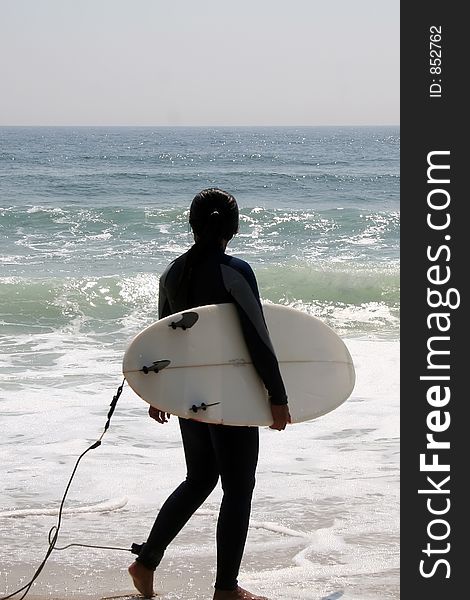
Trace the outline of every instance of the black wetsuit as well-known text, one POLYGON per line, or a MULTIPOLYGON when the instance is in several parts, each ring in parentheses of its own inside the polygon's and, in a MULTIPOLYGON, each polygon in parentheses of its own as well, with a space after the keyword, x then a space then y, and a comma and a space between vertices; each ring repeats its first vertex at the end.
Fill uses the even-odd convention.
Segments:
MULTIPOLYGON (((224 492, 217 526, 217 565, 216 590, 234 590, 237 586, 237 578, 246 540, 258 457, 259 437, 258 427, 248 427, 206 424, 188 419, 179 419, 187 467, 187 478, 170 496, 161 508, 147 541, 144 545, 137 560, 154 570, 161 560, 167 546, 213 490, 220 476, 224 492)), ((236 305, 243 333, 254 365, 264 383, 273 404, 287 404, 287 397, 276 357, 270 341, 263 314, 256 280, 251 267, 244 261, 226 254, 220 248, 209 253, 189 270, 185 269, 188 253, 184 254, 170 264, 160 279, 159 318, 197 306, 230 302, 236 305)))

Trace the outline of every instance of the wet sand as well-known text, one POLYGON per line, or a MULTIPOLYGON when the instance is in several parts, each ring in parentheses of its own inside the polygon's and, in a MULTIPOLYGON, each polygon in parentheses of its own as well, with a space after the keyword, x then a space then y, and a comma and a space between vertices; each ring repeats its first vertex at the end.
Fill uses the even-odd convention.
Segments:
MULTIPOLYGON (((127 570, 127 561, 120 561, 114 568, 101 567, 95 563, 90 564, 90 568, 85 569, 62 564, 47 564, 24 600, 142 600, 143 596, 136 591, 127 570)), ((168 560, 159 573, 155 575, 155 590, 160 600, 181 600, 201 598, 211 599, 213 594, 213 573, 208 564, 201 571, 181 569, 181 564, 173 564, 168 560)), ((0 597, 11 593, 26 584, 34 573, 33 565, 24 565, 11 565, 0 570, 0 597)), ((12 599, 21 598, 20 593, 12 599)))

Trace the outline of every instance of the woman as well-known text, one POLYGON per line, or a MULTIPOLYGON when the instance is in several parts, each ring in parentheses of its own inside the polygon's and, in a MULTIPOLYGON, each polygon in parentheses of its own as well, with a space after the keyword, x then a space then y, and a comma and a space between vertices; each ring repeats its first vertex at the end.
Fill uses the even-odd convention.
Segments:
MULTIPOLYGON (((188 419, 179 419, 187 467, 187 478, 170 496, 161 508, 148 538, 136 560, 129 568, 135 586, 147 599, 153 596, 153 573, 163 557, 165 549, 213 490, 220 475, 223 491, 223 495, 217 526, 217 573, 213 600, 266 600, 238 587, 237 578, 247 535, 258 455, 259 441, 258 427, 233 426, 208 424, 188 419)), ((196 243, 189 250, 170 264, 160 279, 159 318, 197 306, 230 302, 236 305, 242 330, 254 365, 268 391, 273 419, 272 429, 283 430, 290 421, 286 392, 265 323, 255 277, 251 268, 246 262, 225 253, 226 245, 238 231, 239 215, 235 198, 226 192, 216 188, 202 190, 192 201, 189 219, 196 243)), ((166 423, 171 415, 151 406, 148 414, 159 423, 166 423)))

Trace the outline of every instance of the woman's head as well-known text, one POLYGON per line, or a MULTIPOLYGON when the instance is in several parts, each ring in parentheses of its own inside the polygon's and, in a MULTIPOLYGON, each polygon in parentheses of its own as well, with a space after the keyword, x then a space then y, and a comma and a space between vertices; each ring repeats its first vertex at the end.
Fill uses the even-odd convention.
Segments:
POLYGON ((201 242, 205 244, 220 244, 223 240, 228 241, 238 232, 239 224, 239 214, 237 202, 233 196, 227 192, 217 188, 209 188, 201 191, 194 198, 191 204, 190 209, 189 222, 194 234, 196 242, 201 242))

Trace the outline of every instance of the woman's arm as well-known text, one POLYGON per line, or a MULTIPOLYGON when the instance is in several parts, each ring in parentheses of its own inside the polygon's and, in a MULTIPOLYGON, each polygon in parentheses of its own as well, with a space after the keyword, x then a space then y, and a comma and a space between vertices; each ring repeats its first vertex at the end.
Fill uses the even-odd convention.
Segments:
POLYGON ((287 395, 280 371, 278 361, 272 345, 262 309, 256 278, 250 266, 243 261, 238 260, 235 268, 229 265, 222 264, 221 267, 224 284, 230 293, 237 308, 244 337, 255 368, 260 376, 268 392, 270 400, 273 405, 287 405, 287 395))

